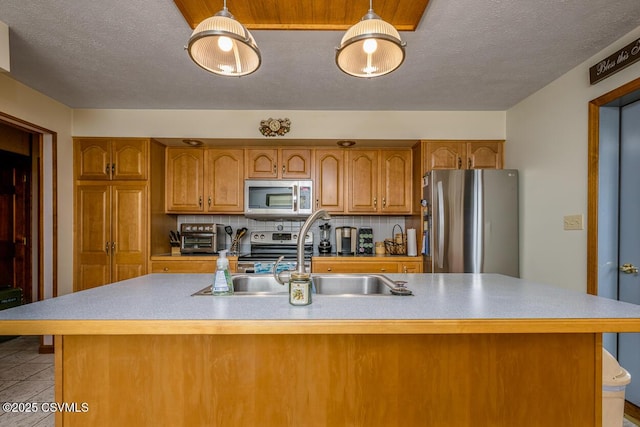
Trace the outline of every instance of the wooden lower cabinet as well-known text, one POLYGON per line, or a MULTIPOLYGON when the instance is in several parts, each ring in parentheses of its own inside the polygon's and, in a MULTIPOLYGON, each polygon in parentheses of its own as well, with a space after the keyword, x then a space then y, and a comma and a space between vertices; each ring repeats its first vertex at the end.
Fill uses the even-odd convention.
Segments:
POLYGON ((597 334, 579 333, 379 334, 214 334, 206 330, 208 322, 202 321, 202 335, 56 335, 55 402, 84 402, 86 411, 56 413, 56 426, 163 426, 182 427, 205 426, 327 427, 334 426, 402 427, 501 426, 536 426, 593 427, 601 425, 601 341, 597 334))
POLYGON ((413 273, 422 273, 423 263, 422 259, 413 257, 401 257, 397 258, 387 257, 372 257, 368 258, 344 257, 314 257, 312 260, 312 273, 413 273))

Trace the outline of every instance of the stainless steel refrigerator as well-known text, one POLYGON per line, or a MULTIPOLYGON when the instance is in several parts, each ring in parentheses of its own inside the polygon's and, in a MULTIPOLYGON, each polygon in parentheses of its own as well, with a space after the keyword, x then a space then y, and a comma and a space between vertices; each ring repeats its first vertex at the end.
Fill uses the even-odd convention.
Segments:
POLYGON ((475 273, 499 273, 519 278, 519 233, 518 210, 518 170, 507 170, 477 169, 475 170, 434 170, 424 178, 423 197, 427 205, 424 221, 426 225, 423 254, 431 257, 432 271, 438 273, 446 272, 475 273))

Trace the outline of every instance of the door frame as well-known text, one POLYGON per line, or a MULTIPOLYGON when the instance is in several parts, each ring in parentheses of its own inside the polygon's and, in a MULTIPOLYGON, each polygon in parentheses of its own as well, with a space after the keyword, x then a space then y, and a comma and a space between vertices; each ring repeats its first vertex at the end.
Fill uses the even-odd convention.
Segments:
MULTIPOLYGON (((632 93, 640 90, 640 77, 609 92, 589 102, 588 133, 588 186, 587 221, 587 292, 594 295, 598 295, 598 267, 599 263, 598 256, 598 224, 599 182, 600 118, 600 107, 610 103, 632 93)), ((640 408, 625 400, 625 413, 629 414, 635 418, 640 418, 640 408)))
MULTIPOLYGON (((58 260, 57 211, 57 133, 37 125, 7 114, 0 111, 0 122, 13 126, 23 131, 35 134, 36 146, 33 150, 37 150, 40 161, 38 165, 38 193, 33 195, 38 198, 38 208, 36 213, 38 226, 38 241, 37 248, 31 248, 37 252, 38 273, 37 271, 38 300, 57 296, 58 260), (52 191, 50 203, 51 207, 51 216, 50 235, 45 236, 48 232, 45 222, 45 195, 43 189, 45 189, 45 171, 50 168, 51 187, 52 191), (51 287, 45 285, 45 261, 47 251, 51 255, 51 287), (43 161, 46 151, 50 151, 51 164, 45 165, 43 161), (44 147, 49 143, 51 147, 44 147)), ((49 345, 41 345, 41 351, 46 349, 49 345)))
POLYGON ((598 295, 598 238, 599 164, 600 107, 636 91, 640 90, 640 78, 636 79, 589 102, 588 135, 588 190, 587 213, 587 292, 594 295, 598 295))

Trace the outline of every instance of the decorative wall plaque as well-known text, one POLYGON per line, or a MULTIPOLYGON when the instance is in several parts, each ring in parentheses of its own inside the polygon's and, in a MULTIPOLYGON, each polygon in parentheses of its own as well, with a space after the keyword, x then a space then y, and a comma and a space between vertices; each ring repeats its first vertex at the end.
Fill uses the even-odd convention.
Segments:
POLYGON ((267 137, 283 136, 290 131, 291 122, 288 118, 282 119, 276 119, 270 118, 262 121, 261 120, 259 129, 262 134, 267 137))
POLYGON ((638 39, 593 66, 589 68, 590 78, 590 84, 594 84, 627 67, 640 59, 640 39, 638 39))

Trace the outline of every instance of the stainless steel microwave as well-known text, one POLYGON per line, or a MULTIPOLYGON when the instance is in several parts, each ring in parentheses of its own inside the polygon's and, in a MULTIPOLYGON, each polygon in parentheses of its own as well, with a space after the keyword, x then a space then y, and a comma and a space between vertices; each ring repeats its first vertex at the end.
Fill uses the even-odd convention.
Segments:
POLYGON ((313 188, 312 180, 245 180, 244 204, 245 208, 244 213, 245 217, 259 219, 303 219, 312 214, 313 188))

